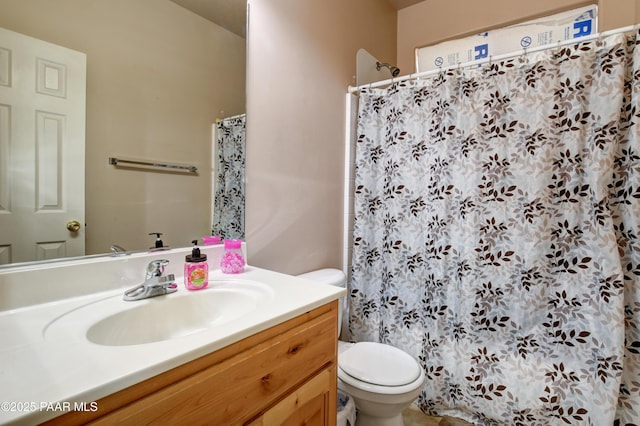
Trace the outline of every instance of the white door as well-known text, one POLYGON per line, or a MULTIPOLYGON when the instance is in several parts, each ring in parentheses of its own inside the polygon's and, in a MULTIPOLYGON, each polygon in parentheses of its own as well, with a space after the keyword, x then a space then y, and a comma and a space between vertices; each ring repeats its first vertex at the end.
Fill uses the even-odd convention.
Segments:
POLYGON ((0 264, 84 255, 85 245, 84 219, 84 201, 86 78, 86 54, 0 28, 0 264), (73 220, 81 227, 75 231, 73 220))

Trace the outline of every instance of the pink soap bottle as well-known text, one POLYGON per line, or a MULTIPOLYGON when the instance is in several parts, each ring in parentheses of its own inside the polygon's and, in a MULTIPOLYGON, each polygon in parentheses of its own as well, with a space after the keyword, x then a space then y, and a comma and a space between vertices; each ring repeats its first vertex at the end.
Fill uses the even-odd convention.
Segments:
POLYGON ((242 241, 239 239, 226 239, 224 242, 224 247, 225 251, 221 259, 220 268, 223 273, 232 274, 244 272, 245 262, 241 249, 241 245, 242 241))
POLYGON ((187 255, 185 259, 184 270, 184 283, 186 288, 190 290, 197 290, 206 288, 208 285, 208 266, 206 254, 201 254, 200 250, 197 246, 197 239, 192 241, 196 245, 192 250, 191 255, 187 255))

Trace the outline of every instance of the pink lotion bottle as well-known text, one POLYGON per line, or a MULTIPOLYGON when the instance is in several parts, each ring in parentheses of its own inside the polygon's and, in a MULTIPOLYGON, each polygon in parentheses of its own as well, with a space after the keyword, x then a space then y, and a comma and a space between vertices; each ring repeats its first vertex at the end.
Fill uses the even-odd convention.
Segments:
POLYGON ((238 239, 226 239, 224 242, 224 247, 225 251, 221 259, 220 267, 222 272, 228 274, 236 274, 244 271, 245 261, 241 249, 242 240, 238 239))
POLYGON ((185 259, 184 270, 184 281, 185 287, 189 290, 198 290, 206 288, 208 285, 208 266, 206 254, 201 254, 200 250, 197 246, 197 239, 192 241, 196 245, 192 250, 191 255, 187 255, 185 259))

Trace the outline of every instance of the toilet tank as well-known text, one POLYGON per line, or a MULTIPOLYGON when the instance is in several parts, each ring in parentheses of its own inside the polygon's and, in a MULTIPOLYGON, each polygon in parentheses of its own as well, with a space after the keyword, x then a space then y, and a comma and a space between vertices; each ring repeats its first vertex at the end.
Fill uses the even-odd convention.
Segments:
MULTIPOLYGON (((327 268, 313 271, 298 275, 298 277, 319 283, 336 286, 344 288, 346 287, 346 276, 343 271, 333 268, 327 268)), ((340 337, 342 326, 343 316, 343 312, 345 308, 345 304, 346 298, 342 296, 339 300, 338 321, 338 337, 340 337)))

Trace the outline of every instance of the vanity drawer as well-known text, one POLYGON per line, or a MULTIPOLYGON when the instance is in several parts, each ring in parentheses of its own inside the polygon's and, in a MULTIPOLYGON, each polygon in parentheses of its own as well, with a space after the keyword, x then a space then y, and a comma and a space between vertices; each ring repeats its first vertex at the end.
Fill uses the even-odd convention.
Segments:
MULTIPOLYGON (((337 327, 337 309, 333 307, 321 315, 287 330, 230 357, 95 420, 95 424, 111 424, 120 422, 130 424, 185 424, 189 423, 230 425, 243 423, 252 419, 283 398, 301 383, 336 363, 337 327)), ((327 389, 329 393, 335 395, 335 390, 327 389)))
POLYGON ((264 413, 259 417, 247 424, 247 426, 291 426, 306 425, 311 426, 333 424, 329 419, 335 419, 338 413, 332 413, 329 402, 337 396, 329 390, 337 386, 335 380, 337 367, 332 365, 319 373, 264 413))

